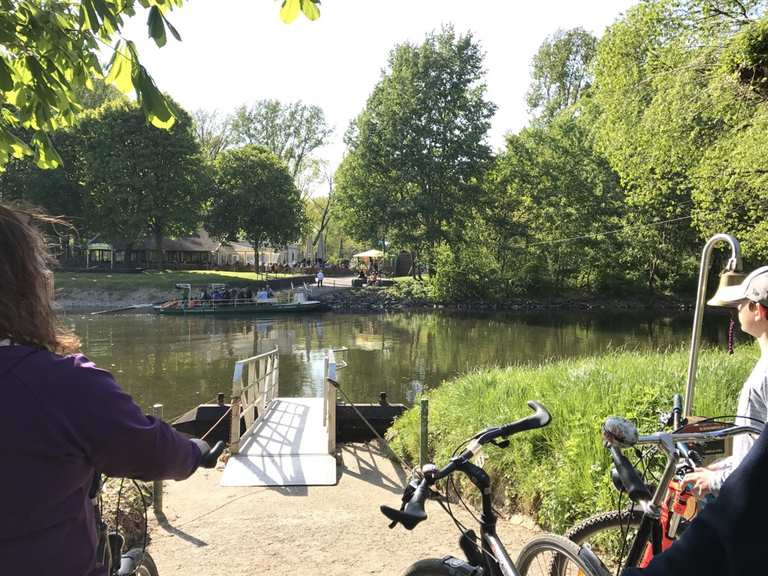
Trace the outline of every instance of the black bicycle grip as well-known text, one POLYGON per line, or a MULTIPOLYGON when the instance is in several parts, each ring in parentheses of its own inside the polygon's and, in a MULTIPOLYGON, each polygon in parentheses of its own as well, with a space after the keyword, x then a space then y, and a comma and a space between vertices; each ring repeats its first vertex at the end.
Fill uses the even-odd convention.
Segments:
POLYGON ((214 466, 215 466, 224 449, 226 445, 224 441, 217 441, 204 458, 214 466))
POLYGON ((611 446, 610 452, 619 477, 624 488, 633 502, 638 502, 642 500, 651 500, 651 494, 648 488, 635 468, 618 448, 611 446))
POLYGON ((523 431, 545 427, 551 422, 551 415, 544 405, 536 401, 527 401, 528 406, 536 412, 531 415, 512 423, 505 425, 500 428, 500 435, 504 437, 523 431))
POLYGON ((424 507, 424 503, 429 493, 429 487, 426 479, 421 481, 410 500, 405 505, 403 510, 397 510, 385 505, 380 506, 381 512, 392 521, 401 523, 406 529, 411 530, 422 521, 427 519, 427 515, 424 507))
POLYGON ((676 393, 673 397, 673 407, 671 416, 672 418, 672 425, 674 429, 678 429, 681 423, 681 418, 683 407, 683 400, 682 395, 676 393))
POLYGON ((681 394, 675 394, 673 397, 673 412, 682 413, 682 405, 683 401, 682 396, 681 394))
POLYGON ((200 467, 207 468, 214 468, 223 450, 225 445, 223 441, 219 441, 211 448, 204 440, 193 438, 191 440, 197 447, 200 451, 201 454, 200 467))

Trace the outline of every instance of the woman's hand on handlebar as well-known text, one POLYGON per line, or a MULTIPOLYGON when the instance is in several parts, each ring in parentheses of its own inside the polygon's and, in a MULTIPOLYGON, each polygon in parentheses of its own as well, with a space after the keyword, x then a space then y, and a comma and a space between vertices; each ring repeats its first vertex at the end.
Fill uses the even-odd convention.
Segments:
POLYGON ((200 467, 207 468, 214 468, 224 448, 224 442, 218 441, 212 448, 208 443, 203 440, 192 437, 191 441, 197 446, 201 453, 200 467))

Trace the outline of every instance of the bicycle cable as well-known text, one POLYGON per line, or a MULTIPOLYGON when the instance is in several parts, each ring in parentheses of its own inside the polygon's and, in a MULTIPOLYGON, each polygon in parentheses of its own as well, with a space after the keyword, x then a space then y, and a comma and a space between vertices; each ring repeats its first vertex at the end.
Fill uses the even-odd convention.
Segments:
POLYGON ((148 543, 148 506, 142 490, 140 486, 135 479, 132 482, 137 490, 139 494, 143 507, 144 526, 144 530, 142 544, 142 558, 137 567, 140 567, 144 560, 148 543))
MULTIPOLYGON (((452 476, 448 476, 447 481, 446 493, 448 504, 450 510, 450 503, 448 489, 448 484, 453 490, 455 495, 463 507, 468 512, 475 522, 480 523, 479 519, 475 515, 469 507, 463 500, 454 480, 452 476)), ((458 452, 468 444, 473 439, 471 438, 460 443, 453 451, 451 458, 454 458, 458 452)))
POLYGON ((119 524, 120 510, 120 503, 122 495, 123 486, 124 478, 121 478, 118 488, 116 504, 115 509, 115 517, 114 530, 118 531, 119 524))
POLYGON ((409 466, 405 462, 394 450, 387 441, 375 428, 369 421, 360 411, 350 399, 348 395, 343 390, 338 382, 330 378, 327 378, 328 382, 342 395, 344 401, 351 407, 366 425, 380 441, 384 447, 397 461, 404 470, 412 477, 414 470, 409 466))

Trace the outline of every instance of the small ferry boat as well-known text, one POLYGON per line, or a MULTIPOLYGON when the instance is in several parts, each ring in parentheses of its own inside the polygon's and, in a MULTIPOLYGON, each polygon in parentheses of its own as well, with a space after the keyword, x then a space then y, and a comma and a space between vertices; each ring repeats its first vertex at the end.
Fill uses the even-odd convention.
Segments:
POLYGON ((260 290, 252 298, 218 298, 196 299, 191 297, 191 284, 177 284, 176 287, 184 292, 182 298, 168 301, 153 306, 154 311, 159 314, 166 315, 228 314, 246 315, 312 311, 321 308, 321 301, 307 299, 312 293, 306 285, 302 288, 290 290, 287 299, 277 298, 266 290, 260 290))

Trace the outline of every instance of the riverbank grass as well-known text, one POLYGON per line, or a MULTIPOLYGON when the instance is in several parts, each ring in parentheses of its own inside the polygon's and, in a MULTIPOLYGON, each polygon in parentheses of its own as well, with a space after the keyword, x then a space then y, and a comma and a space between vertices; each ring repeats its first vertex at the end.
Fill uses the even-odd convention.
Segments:
MULTIPOLYGON (((510 422, 531 413, 525 402, 532 399, 542 402, 552 412, 552 422, 546 428, 513 436, 506 450, 487 445, 485 467, 492 477, 497 495, 503 496, 505 505, 533 515, 544 528, 561 532, 576 521, 600 511, 616 508, 616 494, 609 477, 609 458, 600 438, 601 424, 608 415, 619 415, 636 421, 641 434, 657 431, 659 414, 670 409, 674 392, 684 393, 688 362, 688 351, 679 350, 658 353, 614 352, 602 356, 559 361, 535 367, 523 366, 479 371, 445 383, 429 393, 429 441, 434 463, 445 464, 457 445, 485 427, 510 422)), ((695 396, 694 414, 704 416, 734 414, 738 391, 760 354, 755 346, 744 345, 733 355, 711 349, 701 350, 695 396)), ((399 419, 390 432, 394 449, 412 462, 418 461, 420 421, 418 406, 399 419)))
POLYGON ((222 270, 191 270, 177 271, 148 270, 136 273, 110 273, 94 272, 84 273, 60 271, 54 273, 54 284, 56 289, 66 292, 102 290, 112 293, 119 292, 132 292, 137 290, 172 291, 176 283, 189 283, 196 287, 214 283, 224 283, 230 285, 245 286, 260 281, 289 277, 293 275, 283 274, 226 271, 222 270))

